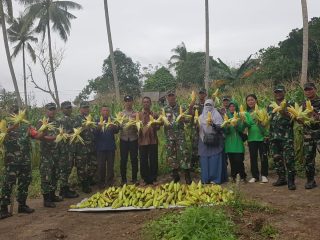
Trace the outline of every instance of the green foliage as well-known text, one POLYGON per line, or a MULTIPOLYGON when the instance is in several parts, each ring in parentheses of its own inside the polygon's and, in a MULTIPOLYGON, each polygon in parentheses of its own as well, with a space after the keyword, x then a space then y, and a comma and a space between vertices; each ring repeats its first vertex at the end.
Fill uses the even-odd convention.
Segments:
POLYGON ((267 225, 264 225, 260 231, 261 235, 265 237, 266 238, 272 239, 276 239, 278 236, 279 232, 276 228, 269 224, 265 224, 267 225))
POLYGON ((181 214, 172 213, 166 215, 152 222, 145 227, 145 239, 160 240, 164 239, 169 240, 221 240, 221 239, 228 240, 232 240, 236 239, 234 232, 234 224, 225 213, 222 209, 218 208, 204 207, 194 207, 185 209, 181 214))
POLYGON ((144 87, 144 91, 166 91, 175 87, 176 86, 176 82, 174 77, 169 71, 169 70, 164 67, 162 67, 159 69, 145 81, 144 87))

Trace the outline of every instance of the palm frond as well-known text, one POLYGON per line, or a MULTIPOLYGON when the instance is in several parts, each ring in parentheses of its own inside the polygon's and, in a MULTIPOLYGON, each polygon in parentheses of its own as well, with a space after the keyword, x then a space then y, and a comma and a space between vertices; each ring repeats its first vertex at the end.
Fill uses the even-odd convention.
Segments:
POLYGON ((58 7, 64 9, 68 9, 81 10, 82 8, 83 7, 79 4, 72 1, 55 1, 54 4, 58 7))
POLYGON ((30 44, 31 43, 27 43, 27 49, 33 62, 35 63, 36 61, 36 55, 34 50, 30 44))
POLYGON ((11 58, 15 58, 21 50, 23 45, 23 42, 20 41, 14 48, 14 50, 11 56, 11 58))

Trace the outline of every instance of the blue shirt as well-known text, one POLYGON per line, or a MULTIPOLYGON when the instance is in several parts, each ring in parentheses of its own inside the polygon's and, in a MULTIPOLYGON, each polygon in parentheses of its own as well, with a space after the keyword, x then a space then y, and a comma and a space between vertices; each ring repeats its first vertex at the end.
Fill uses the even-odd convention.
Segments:
MULTIPOLYGON (((118 133, 119 129, 117 128, 109 128, 104 131, 100 130, 102 129, 97 129, 95 132, 95 136, 96 150, 99 151, 113 151, 116 149, 115 138, 114 134, 118 133)), ((108 118, 103 119, 107 122, 108 120, 108 118)), ((99 122, 98 120, 97 123, 99 122)))

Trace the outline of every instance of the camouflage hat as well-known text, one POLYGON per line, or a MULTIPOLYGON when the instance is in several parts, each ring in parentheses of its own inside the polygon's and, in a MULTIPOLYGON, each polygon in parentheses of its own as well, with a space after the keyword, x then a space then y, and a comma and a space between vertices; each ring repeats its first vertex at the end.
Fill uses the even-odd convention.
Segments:
POLYGON ((70 101, 65 101, 61 103, 61 108, 63 109, 67 109, 72 108, 72 105, 70 101))
POLYGON ((282 85, 276 85, 274 88, 274 92, 285 92, 285 87, 282 85))
POLYGON ((307 82, 309 83, 305 83, 303 88, 304 90, 309 89, 317 89, 315 84, 312 82, 307 82))
POLYGON ((176 93, 175 94, 175 89, 172 89, 166 92, 168 93, 166 94, 167 96, 171 95, 175 95, 176 93))
POLYGON ((80 108, 89 108, 90 106, 89 102, 87 101, 82 101, 80 104, 80 108))
POLYGON ((222 97, 222 99, 223 101, 228 100, 229 100, 230 102, 231 98, 230 96, 226 96, 226 95, 222 97))
POLYGON ((126 95, 125 97, 124 95, 124 100, 125 102, 129 101, 133 101, 133 97, 130 95, 126 95))
POLYGON ((200 88, 198 92, 199 94, 202 93, 207 93, 206 89, 204 88, 200 88))
POLYGON ((48 110, 56 110, 56 104, 52 102, 47 104, 46 103, 45 108, 48 110))

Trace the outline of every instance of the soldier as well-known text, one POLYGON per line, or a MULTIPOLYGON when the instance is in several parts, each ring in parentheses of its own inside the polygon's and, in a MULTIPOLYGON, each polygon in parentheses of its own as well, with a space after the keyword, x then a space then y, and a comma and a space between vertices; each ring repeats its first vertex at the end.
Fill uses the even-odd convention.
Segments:
MULTIPOLYGON (((59 167, 60 193, 59 195, 64 198, 77 198, 79 195, 74 191, 70 190, 68 182, 69 176, 70 176, 73 164, 73 154, 72 148, 72 147, 69 143, 61 141, 58 145, 59 153, 60 154, 59 161, 59 167)), ((59 124, 64 130, 67 134, 71 134, 73 131, 73 127, 74 121, 71 115, 72 113, 72 106, 70 101, 66 101, 61 103, 61 108, 63 115, 59 120, 59 124)))
MULTIPOLYGON (((305 189, 311 189, 317 186, 314 179, 315 173, 315 162, 316 152, 320 147, 320 123, 319 125, 320 117, 320 98, 315 91, 317 90, 315 84, 310 82, 304 85, 304 93, 308 100, 310 100, 314 110, 312 114, 313 119, 318 123, 313 123, 309 125, 304 125, 304 145, 305 165, 307 181, 305 185, 305 189)), ((306 107, 306 103, 304 103, 303 106, 304 110, 306 107)))
MULTIPOLYGON (((54 142, 57 134, 57 129, 53 130, 45 130, 41 138, 40 147, 40 151, 41 155, 40 164, 41 188, 44 200, 44 207, 54 208, 56 206, 54 202, 58 202, 63 201, 61 197, 55 195, 56 188, 59 175, 59 154, 57 144, 54 142)), ((49 103, 45 105, 46 113, 46 117, 48 118, 48 122, 53 124, 57 128, 58 126, 58 122, 55 118, 56 112, 56 103, 49 103)), ((38 129, 42 124, 39 120, 38 129)))
MULTIPOLYGON (((89 193, 92 191, 89 185, 93 184, 93 178, 95 175, 97 168, 97 162, 95 150, 94 139, 94 129, 90 128, 84 128, 81 135, 85 143, 84 145, 80 143, 75 143, 75 154, 78 177, 81 183, 82 187, 82 191, 85 193, 89 193)), ((81 127, 89 114, 90 109, 89 102, 85 101, 80 103, 80 113, 75 119, 74 127, 81 127)))
MULTIPOLYGON (((269 136, 275 167, 278 177, 277 181, 273 183, 273 186, 280 186, 288 184, 288 190, 296 190, 295 181, 295 165, 294 146, 294 142, 293 123, 287 111, 285 110, 280 111, 280 113, 272 113, 272 109, 268 108, 271 115, 270 124, 270 129, 269 136), (286 180, 286 171, 287 170, 288 177, 286 180)), ((283 85, 279 85, 274 88, 274 92, 275 100, 278 105, 285 99, 285 89, 283 85)), ((286 104, 289 106, 289 103, 286 104)))
MULTIPOLYGON (((31 159, 30 161, 31 143, 30 126, 25 123, 21 123, 18 125, 9 125, 8 131, 5 141, 4 139, 5 154, 4 158, 5 166, 5 176, 2 190, 1 195, 1 204, 0 219, 6 218, 11 216, 11 213, 8 212, 8 205, 10 204, 10 200, 13 187, 18 179, 18 191, 17 200, 19 204, 18 213, 25 213, 29 214, 34 212, 34 209, 30 208, 26 203, 27 198, 28 194, 28 188, 31 182, 31 159)), ((18 106, 13 106, 12 113, 18 114, 18 106)))
POLYGON ((184 127, 184 123, 186 121, 183 116, 178 123, 176 120, 177 116, 178 118, 180 106, 176 103, 176 96, 174 91, 169 91, 167 95, 167 99, 168 103, 164 108, 166 116, 171 124, 164 127, 165 134, 166 138, 167 158, 168 163, 172 171, 172 177, 174 182, 180 182, 179 169, 183 169, 185 172, 185 179, 187 184, 191 184, 190 167, 190 160, 188 156, 188 152, 185 137, 184 127))
MULTIPOLYGON (((191 168, 194 170, 196 168, 199 163, 198 147, 199 137, 199 127, 197 124, 193 124, 192 127, 192 147, 191 164, 191 168)), ((200 116, 202 113, 204 106, 205 101, 207 96, 207 93, 205 88, 200 88, 198 94, 198 102, 191 102, 190 106, 189 107, 189 112, 194 116, 196 110, 198 110, 198 115, 200 116)))

